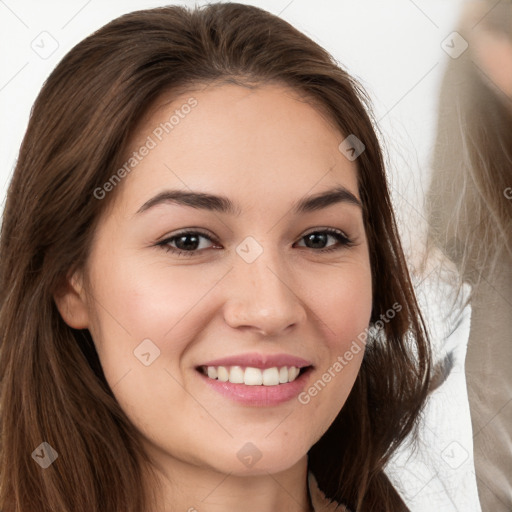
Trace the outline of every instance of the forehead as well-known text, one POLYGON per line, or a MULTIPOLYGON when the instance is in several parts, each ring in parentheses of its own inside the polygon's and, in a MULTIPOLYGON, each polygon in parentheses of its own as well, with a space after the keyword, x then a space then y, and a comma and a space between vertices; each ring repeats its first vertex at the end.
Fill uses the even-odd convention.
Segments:
POLYGON ((158 99, 145 116, 131 141, 127 161, 134 152, 139 154, 137 163, 123 184, 124 201, 132 202, 159 192, 164 188, 187 188, 236 197, 236 202, 249 208, 263 208, 262 201, 282 203, 288 197, 295 199, 340 184, 358 196, 356 164, 348 160, 337 148, 345 136, 330 120, 295 90, 280 84, 266 84, 251 88, 230 84, 217 84, 192 89, 170 100, 164 96, 158 99), (151 148, 143 151, 144 146, 151 148))

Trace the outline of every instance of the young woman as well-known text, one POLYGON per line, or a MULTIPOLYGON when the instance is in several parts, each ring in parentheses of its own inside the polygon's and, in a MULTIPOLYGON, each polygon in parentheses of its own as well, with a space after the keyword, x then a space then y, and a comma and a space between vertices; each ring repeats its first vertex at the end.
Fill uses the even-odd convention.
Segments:
POLYGON ((429 345, 403 255, 390 202, 382 156, 364 92, 327 52, 281 19, 257 8, 238 4, 213 4, 200 8, 167 7, 131 13, 112 21, 72 49, 49 77, 34 106, 7 198, 0 241, 1 339, 1 452, 0 507, 4 512, 55 511, 83 512, 320 510, 399 511, 407 508, 383 471, 390 455, 414 429, 427 394, 431 363, 429 345))

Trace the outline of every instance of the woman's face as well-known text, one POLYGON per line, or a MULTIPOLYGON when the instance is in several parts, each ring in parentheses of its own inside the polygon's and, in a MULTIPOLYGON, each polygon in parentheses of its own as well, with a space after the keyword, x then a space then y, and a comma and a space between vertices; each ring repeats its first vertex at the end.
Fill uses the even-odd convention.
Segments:
POLYGON ((232 474, 256 474, 286 470, 299 461, 328 428, 344 404, 356 378, 364 352, 353 343, 369 324, 372 300, 369 254, 358 193, 356 165, 337 148, 345 138, 312 107, 285 86, 265 85, 252 90, 234 85, 213 85, 165 104, 163 100, 147 115, 133 142, 134 160, 103 191, 117 195, 99 224, 84 273, 71 280, 76 290, 58 303, 62 316, 71 326, 90 329, 107 380, 121 407, 143 436, 146 447, 164 468, 167 461, 192 464, 232 474), (337 189, 332 195, 319 199, 321 195, 337 189))

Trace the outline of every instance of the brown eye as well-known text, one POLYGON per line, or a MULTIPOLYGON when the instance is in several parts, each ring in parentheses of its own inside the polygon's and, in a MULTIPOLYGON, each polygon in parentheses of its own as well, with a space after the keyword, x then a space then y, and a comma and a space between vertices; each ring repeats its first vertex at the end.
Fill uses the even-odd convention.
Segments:
POLYGON ((191 256, 198 252, 208 248, 209 247, 201 247, 201 239, 205 239, 214 242, 214 240, 209 236, 201 232, 195 231, 186 231, 167 238, 157 244, 167 251, 174 253, 180 256, 191 256))
POLYGON ((306 240, 306 247, 313 249, 318 249, 318 252, 326 252, 341 249, 352 245, 352 241, 341 231, 330 228, 330 229, 319 230, 311 232, 303 236, 301 240, 306 240), (325 248, 330 238, 338 240, 338 244, 325 248))

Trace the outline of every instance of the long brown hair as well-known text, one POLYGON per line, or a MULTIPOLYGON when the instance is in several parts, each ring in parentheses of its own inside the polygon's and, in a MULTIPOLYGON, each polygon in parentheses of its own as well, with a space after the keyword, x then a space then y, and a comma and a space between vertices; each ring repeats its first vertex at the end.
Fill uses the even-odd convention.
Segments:
POLYGON ((88 330, 73 330, 61 319, 52 297, 64 276, 85 263, 97 222, 116 192, 96 200, 94 193, 122 163, 127 144, 142 117, 157 97, 215 81, 245 84, 283 83, 308 96, 346 136, 354 133, 366 147, 357 159, 359 191, 364 207, 364 221, 369 243, 374 295, 371 321, 383 324, 383 336, 369 341, 360 372, 349 398, 327 433, 309 450, 309 468, 328 497, 357 511, 406 511, 404 503, 384 473, 384 467, 393 451, 414 428, 427 393, 431 358, 425 327, 416 301, 397 232, 381 152, 365 92, 326 51, 283 20, 257 7, 222 2, 191 10, 175 6, 140 11, 121 16, 73 47, 51 74, 36 100, 8 193, 0 241, 1 414, 0 505, 4 512, 52 511, 87 512, 139 512, 147 509, 149 502, 142 485, 143 469, 149 462, 139 442, 137 432, 120 407, 106 381, 88 330), (60 454, 53 464, 43 471, 31 458, 31 452, 45 440, 60 454), (402 311, 390 322, 381 322, 388 309, 397 302, 402 311))

